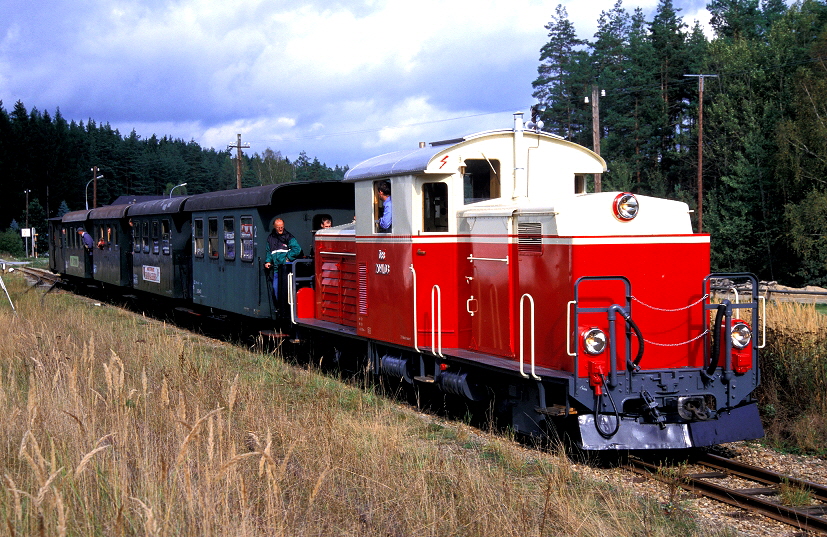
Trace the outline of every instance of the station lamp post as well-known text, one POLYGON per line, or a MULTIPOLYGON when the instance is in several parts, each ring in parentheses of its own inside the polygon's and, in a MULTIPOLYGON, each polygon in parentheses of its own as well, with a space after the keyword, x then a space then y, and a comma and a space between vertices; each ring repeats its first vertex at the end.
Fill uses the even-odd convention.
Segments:
POLYGON ((88 196, 88 188, 90 184, 98 179, 101 179, 105 176, 101 175, 98 175, 86 183, 85 192, 85 197, 86 207, 87 211, 89 209, 88 196))
POLYGON ((172 198, 173 191, 177 188, 186 186, 188 183, 186 182, 184 183, 182 183, 175 186, 171 189, 169 194, 169 198, 172 198))

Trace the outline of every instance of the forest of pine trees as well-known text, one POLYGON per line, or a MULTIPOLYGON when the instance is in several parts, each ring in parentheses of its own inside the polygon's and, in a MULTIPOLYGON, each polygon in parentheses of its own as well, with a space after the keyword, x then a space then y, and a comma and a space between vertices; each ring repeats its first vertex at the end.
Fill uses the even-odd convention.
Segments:
POLYGON ((651 21, 638 9, 629 14, 618 0, 612 9, 599 15, 597 31, 591 41, 581 41, 564 8, 558 5, 546 27, 549 39, 541 51, 537 79, 533 82, 534 96, 543 107, 544 129, 592 149, 593 145, 592 106, 583 101, 598 89, 600 149, 610 171, 602 176, 602 191, 623 190, 687 201, 697 216, 698 78, 685 75, 711 74, 704 82, 703 131, 703 231, 711 234, 713 270, 755 272, 760 278, 791 284, 827 285, 827 1, 804 0, 789 6, 781 0, 712 0, 707 4, 715 37, 708 40, 698 25, 686 26, 673 0, 661 0, 651 21))
MULTIPOLYGON (((28 189, 29 226, 41 232, 47 229, 46 220, 86 206, 86 185, 92 178, 92 167, 97 166, 102 177, 97 183, 97 206, 109 204, 120 195, 166 195, 173 186, 186 182, 187 186, 176 190, 175 194, 191 194, 236 188, 236 167, 230 152, 203 148, 193 141, 152 136, 143 140, 134 130, 125 137, 107 124, 101 126, 91 119, 86 123, 67 122, 57 109, 53 115, 33 108, 29 111, 19 100, 8 113, 0 100, 0 181, 4 194, 0 199, 0 231, 24 227, 26 208, 26 193, 28 189)), ((243 186, 255 186, 296 180, 303 181, 343 178, 346 168, 331 168, 302 152, 294 162, 267 148, 262 155, 242 156, 243 186)), ((90 185, 88 203, 92 206, 93 190, 90 185)), ((46 241, 40 241, 39 249, 46 248, 46 241)))

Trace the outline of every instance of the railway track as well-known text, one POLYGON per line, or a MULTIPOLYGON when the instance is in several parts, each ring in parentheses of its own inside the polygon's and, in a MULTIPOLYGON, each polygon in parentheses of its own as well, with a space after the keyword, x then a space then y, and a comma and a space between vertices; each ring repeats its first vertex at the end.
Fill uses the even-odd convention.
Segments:
POLYGON ((54 287, 62 281, 59 275, 45 269, 30 267, 20 267, 16 269, 23 273, 32 284, 32 288, 39 287, 47 288, 46 293, 50 292, 54 287))
POLYGON ((635 458, 629 459, 628 468, 637 473, 679 486, 684 489, 745 510, 758 513, 773 519, 799 528, 805 531, 827 534, 827 486, 791 477, 769 470, 710 454, 703 454, 694 464, 703 468, 701 472, 676 474, 672 472, 667 475, 660 466, 635 458), (782 489, 794 491, 797 496, 809 499, 811 505, 794 507, 783 504, 779 499, 783 494, 782 489), (758 486, 742 486, 746 481, 758 486), (739 484, 733 485, 733 480, 739 484))

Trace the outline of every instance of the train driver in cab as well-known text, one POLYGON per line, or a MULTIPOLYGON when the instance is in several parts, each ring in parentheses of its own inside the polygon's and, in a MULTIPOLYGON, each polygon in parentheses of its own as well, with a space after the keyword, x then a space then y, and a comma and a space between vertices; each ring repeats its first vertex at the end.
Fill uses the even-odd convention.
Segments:
POLYGON ((390 233, 392 229, 392 211, 391 188, 389 181, 382 181, 377 188, 377 195, 382 205, 381 215, 377 221, 377 232, 384 233, 390 233))
POLYGON ((301 256, 302 251, 298 242, 292 234, 286 230, 282 219, 276 218, 273 223, 273 229, 267 238, 269 252, 266 257, 264 267, 268 270, 272 269, 273 279, 273 289, 277 305, 279 297, 279 268, 286 263, 293 261, 301 256))

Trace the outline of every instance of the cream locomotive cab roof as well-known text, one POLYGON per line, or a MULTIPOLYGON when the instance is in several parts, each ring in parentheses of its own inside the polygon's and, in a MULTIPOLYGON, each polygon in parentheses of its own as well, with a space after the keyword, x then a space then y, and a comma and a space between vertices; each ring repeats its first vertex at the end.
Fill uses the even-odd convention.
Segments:
MULTIPOLYGON (((692 233, 688 207, 685 203, 637 195, 640 205, 639 215, 631 221, 621 221, 614 216, 613 203, 619 192, 587 193, 579 191, 578 178, 606 172, 606 163, 600 156, 586 148, 548 133, 509 129, 484 132, 424 147, 381 155, 358 164, 346 172, 345 181, 360 182, 385 178, 401 187, 413 180, 440 180, 451 184, 449 211, 451 219, 516 216, 523 218, 540 218, 544 223, 544 234, 563 236, 662 235, 692 233), (473 160, 487 162, 499 177, 500 196, 466 205, 463 196, 463 173, 467 164, 473 160)), ((398 199, 394 195, 394 212, 398 203, 404 201, 420 207, 422 202, 414 196, 398 199)))

